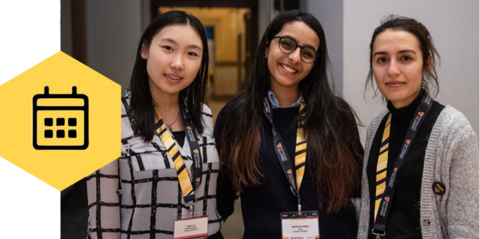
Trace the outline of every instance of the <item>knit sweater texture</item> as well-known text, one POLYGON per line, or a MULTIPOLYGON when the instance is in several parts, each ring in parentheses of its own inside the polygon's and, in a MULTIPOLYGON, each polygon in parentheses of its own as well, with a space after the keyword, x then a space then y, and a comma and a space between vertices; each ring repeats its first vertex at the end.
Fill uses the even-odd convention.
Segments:
MULTIPOLYGON (((465 116, 461 112, 448 105, 442 111, 436 121, 429 138, 426 150, 421 188, 420 213, 420 221, 422 237, 426 239, 469 238, 478 238, 479 224, 479 196, 478 141, 475 133, 465 116), (442 182, 446 187, 445 195, 436 195, 431 186, 436 182, 442 182)), ((368 235, 368 227, 370 212, 370 199, 368 182, 366 172, 366 167, 368 160, 364 160, 362 183, 362 198, 359 221, 358 239, 366 239, 368 235)), ((378 115, 369 125, 365 145, 365 159, 368 159, 372 142, 382 120, 388 112, 386 111, 378 115)), ((395 238, 395 235, 386 235, 386 238, 395 238)))

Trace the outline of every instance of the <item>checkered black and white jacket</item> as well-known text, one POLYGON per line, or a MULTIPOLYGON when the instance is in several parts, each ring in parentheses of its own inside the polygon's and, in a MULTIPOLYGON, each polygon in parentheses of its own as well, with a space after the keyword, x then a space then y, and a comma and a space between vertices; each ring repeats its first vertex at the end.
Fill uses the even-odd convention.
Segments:
MULTIPOLYGON (((144 142, 141 137, 134 134, 131 126, 132 122, 126 113, 129 106, 131 93, 127 92, 122 102, 122 156, 94 173, 87 177, 87 185, 89 208, 89 227, 88 238, 116 239, 125 238, 133 239, 148 238, 162 239, 173 238, 174 222, 177 214, 188 214, 188 208, 184 201, 177 178, 177 174, 173 162, 161 140, 156 134, 151 142, 144 142), (129 153, 126 148, 130 148, 129 153)), ((221 224, 221 219, 216 209, 216 186, 219 169, 219 159, 214 140, 211 110, 204 104, 203 113, 204 133, 197 135, 203 162, 203 171, 201 184, 195 191, 196 202, 194 206, 194 214, 208 212, 209 222, 208 234, 213 235, 219 231, 221 224)), ((190 175, 192 162, 189 144, 185 138, 185 142, 180 151, 185 160, 185 165, 190 175)))

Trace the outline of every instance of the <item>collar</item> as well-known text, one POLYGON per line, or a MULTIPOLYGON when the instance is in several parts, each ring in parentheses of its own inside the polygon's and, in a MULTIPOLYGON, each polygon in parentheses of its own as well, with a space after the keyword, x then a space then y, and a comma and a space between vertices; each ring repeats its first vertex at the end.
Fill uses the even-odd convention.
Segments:
MULTIPOLYGON (((272 107, 273 108, 282 108, 279 105, 278 99, 276 98, 275 93, 273 93, 270 89, 268 92, 268 96, 270 103, 271 101, 272 107)), ((299 99, 295 102, 293 103, 288 107, 286 108, 299 107, 301 104, 302 95, 300 95, 299 99)))

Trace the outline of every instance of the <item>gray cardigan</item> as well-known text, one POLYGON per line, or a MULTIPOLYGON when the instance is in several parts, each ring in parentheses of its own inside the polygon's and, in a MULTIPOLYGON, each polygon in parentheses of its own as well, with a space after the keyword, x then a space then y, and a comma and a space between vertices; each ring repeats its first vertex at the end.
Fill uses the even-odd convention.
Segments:
MULTIPOLYGON (((477 137, 465 116, 457 110, 450 106, 446 106, 439 115, 432 130, 426 150, 421 189, 420 213, 422 238, 427 239, 468 238, 479 238, 479 200, 479 187, 478 148, 477 137), (442 196, 434 194, 432 187, 434 182, 443 182, 446 187, 446 193, 442 196)), ((388 112, 386 111, 376 117, 369 125, 366 139, 362 181, 362 196, 359 219, 358 239, 366 239, 368 235, 370 208, 369 186, 366 173, 366 166, 368 161, 371 145, 381 121, 388 112)), ((394 238, 394 235, 385 235, 389 238, 394 238)))

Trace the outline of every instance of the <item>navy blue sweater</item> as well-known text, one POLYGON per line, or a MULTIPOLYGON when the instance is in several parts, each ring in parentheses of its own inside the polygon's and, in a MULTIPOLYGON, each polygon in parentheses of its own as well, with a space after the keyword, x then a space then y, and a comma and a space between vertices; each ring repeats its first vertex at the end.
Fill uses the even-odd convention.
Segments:
MULTIPOLYGON (((289 183, 286 178, 277 157, 272 141, 272 128, 266 117, 263 117, 263 129, 259 160, 260 170, 263 175, 258 186, 251 186, 245 189, 241 195, 241 204, 245 230, 243 238, 252 239, 281 238, 281 226, 280 213, 297 211, 297 199, 290 190, 289 183)), ((357 222, 353 203, 334 214, 327 214, 328 201, 320 207, 318 198, 316 197, 314 180, 309 169, 308 154, 304 178, 300 190, 302 211, 308 211, 315 210, 320 212, 319 220, 320 238, 325 239, 331 239, 356 238, 357 230, 357 222)), ((299 111, 299 107, 279 108, 273 110, 273 123, 281 135, 290 158, 294 159, 296 139, 296 118, 299 111)), ((228 172, 222 171, 219 177, 217 192, 217 200, 218 210, 224 221, 233 213, 234 207, 235 193, 228 172)), ((222 132, 223 126, 228 123, 228 117, 233 111, 231 104, 227 104, 221 111, 216 121, 215 128, 215 134, 217 141, 222 132)), ((356 137, 361 148, 357 130, 356 137)))

